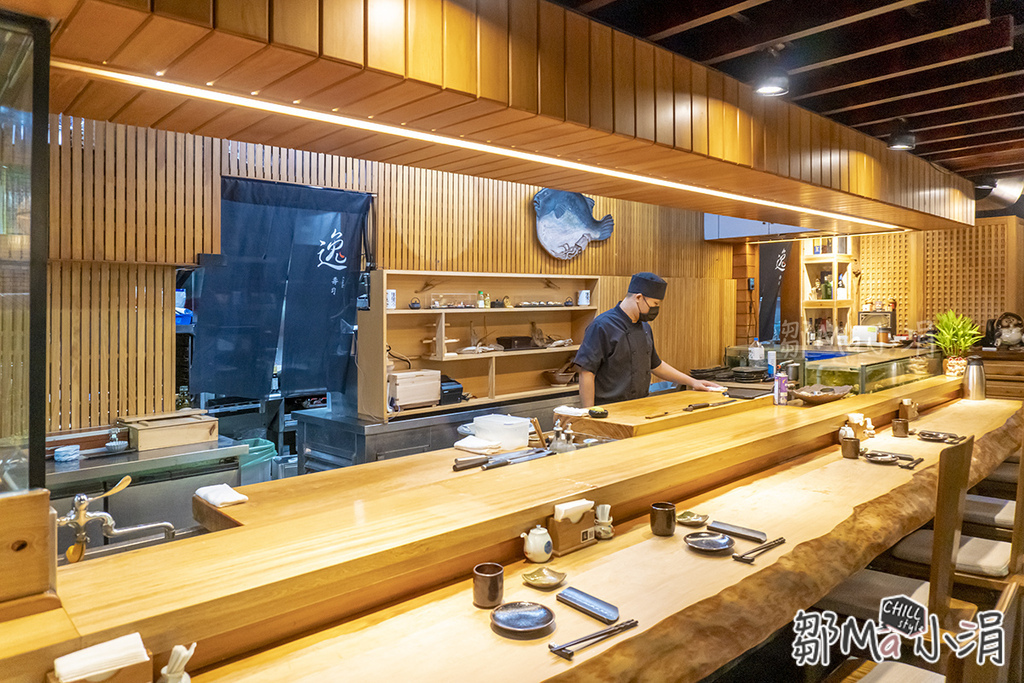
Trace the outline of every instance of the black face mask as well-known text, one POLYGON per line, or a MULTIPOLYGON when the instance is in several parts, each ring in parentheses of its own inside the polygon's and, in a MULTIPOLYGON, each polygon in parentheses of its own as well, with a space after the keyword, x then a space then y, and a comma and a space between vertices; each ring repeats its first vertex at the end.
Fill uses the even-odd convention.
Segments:
POLYGON ((650 322, 654 320, 658 315, 660 311, 660 306, 649 306, 648 312, 639 314, 639 321, 644 322, 650 322))

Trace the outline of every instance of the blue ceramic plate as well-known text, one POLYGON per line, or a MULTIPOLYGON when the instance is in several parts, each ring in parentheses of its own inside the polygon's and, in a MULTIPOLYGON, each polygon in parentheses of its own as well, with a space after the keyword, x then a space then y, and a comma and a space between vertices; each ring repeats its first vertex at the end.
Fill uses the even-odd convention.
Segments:
POLYGON ((492 625, 500 632, 504 632, 513 637, 522 637, 535 634, 540 638, 553 625, 555 616, 552 610, 538 603, 523 601, 516 601, 503 604, 492 611, 491 616, 492 625))
POLYGON ((721 552, 732 548, 735 542, 733 538, 725 534, 707 531, 688 533, 683 539, 689 547, 702 552, 721 552))

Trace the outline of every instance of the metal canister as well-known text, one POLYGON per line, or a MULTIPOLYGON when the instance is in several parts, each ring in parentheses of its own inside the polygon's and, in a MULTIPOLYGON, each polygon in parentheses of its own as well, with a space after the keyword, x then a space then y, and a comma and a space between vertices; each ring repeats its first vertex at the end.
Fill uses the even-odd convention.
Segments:
POLYGON ((970 400, 982 400, 986 398, 986 381, 984 368, 982 360, 979 356, 969 356, 967 366, 963 379, 964 393, 964 398, 970 400))

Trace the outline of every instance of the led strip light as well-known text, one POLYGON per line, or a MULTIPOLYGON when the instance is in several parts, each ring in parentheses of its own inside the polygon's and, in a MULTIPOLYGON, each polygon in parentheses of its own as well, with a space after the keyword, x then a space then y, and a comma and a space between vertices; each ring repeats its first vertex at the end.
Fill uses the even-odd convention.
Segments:
POLYGON ((908 231, 898 225, 723 191, 570 161, 564 159, 411 129, 404 127, 263 100, 253 97, 230 94, 207 88, 178 83, 60 59, 53 59, 50 67, 84 75, 89 77, 131 85, 138 87, 303 119, 443 145, 455 148, 512 158, 593 174, 735 201, 880 228, 884 231, 908 231))

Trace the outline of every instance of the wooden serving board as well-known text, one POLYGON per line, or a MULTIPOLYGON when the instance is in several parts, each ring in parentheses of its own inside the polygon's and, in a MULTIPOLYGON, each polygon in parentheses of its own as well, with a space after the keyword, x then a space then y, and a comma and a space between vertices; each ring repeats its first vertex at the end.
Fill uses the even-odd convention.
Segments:
POLYGON ((738 413, 753 409, 772 405, 772 396, 768 395, 753 399, 738 399, 732 403, 699 409, 689 412, 684 411, 687 406, 698 403, 714 403, 730 399, 718 393, 685 391, 605 405, 609 415, 602 419, 586 417, 562 419, 571 423, 574 431, 584 434, 619 439, 629 438, 738 413))
POLYGON ((125 422, 129 432, 129 446, 140 451, 145 450, 213 441, 217 440, 219 433, 219 424, 217 419, 200 413, 206 412, 192 410, 140 418, 131 418, 132 422, 125 422))

